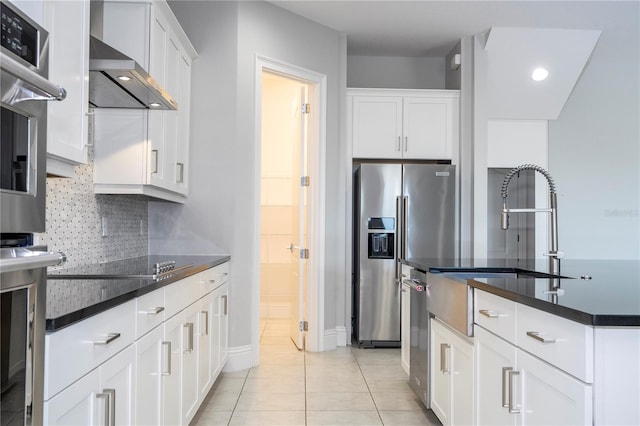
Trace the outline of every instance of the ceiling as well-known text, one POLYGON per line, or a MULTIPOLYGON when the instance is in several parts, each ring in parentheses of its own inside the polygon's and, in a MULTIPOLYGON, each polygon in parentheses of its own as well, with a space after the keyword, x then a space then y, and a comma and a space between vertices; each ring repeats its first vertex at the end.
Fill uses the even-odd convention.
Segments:
POLYGON ((296 1, 269 1, 277 6, 347 35, 347 55, 373 56, 443 57, 452 49, 461 37, 483 32, 495 26, 508 27, 530 27, 603 30, 602 40, 620 45, 629 42, 637 42, 639 36, 640 0, 626 1, 527 1, 521 0, 487 1, 482 0, 464 1, 453 0, 437 1, 367 1, 363 0, 349 1, 321 1, 300 0, 296 1))

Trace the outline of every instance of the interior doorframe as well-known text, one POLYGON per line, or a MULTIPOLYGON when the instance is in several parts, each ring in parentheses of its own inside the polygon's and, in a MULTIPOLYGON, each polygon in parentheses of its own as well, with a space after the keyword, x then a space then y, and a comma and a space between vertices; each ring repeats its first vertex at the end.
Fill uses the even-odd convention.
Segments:
POLYGON ((326 116, 327 94, 327 75, 260 55, 255 56, 255 99, 254 152, 255 188, 253 213, 254 219, 254 229, 252 277, 251 291, 253 295, 251 312, 253 365, 259 365, 260 337, 260 245, 261 161, 262 135, 262 72, 266 71, 304 82, 310 86, 309 101, 312 105, 310 120, 310 137, 318 140, 309 144, 307 158, 311 184, 308 196, 311 201, 311 220, 308 237, 310 253, 306 299, 306 310, 309 327, 306 338, 306 350, 314 352, 324 350, 325 238, 325 214, 326 194, 325 181, 326 159, 326 116))

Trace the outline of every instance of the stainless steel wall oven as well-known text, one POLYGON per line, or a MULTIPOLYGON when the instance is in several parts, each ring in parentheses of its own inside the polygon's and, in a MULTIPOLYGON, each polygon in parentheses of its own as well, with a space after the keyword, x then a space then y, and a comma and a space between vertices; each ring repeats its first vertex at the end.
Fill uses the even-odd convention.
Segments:
POLYGON ((0 228, 0 381, 0 425, 39 425, 43 423, 44 342, 45 314, 46 267, 59 264, 65 260, 61 253, 48 253, 44 247, 30 247, 33 241, 33 233, 45 231, 46 163, 47 100, 64 100, 66 91, 48 80, 48 33, 13 4, 3 0, 0 3, 1 30, 0 55, 0 228))
POLYGON ((45 231, 46 158, 47 100, 63 100, 66 96, 66 90, 48 81, 48 33, 40 26, 12 4, 3 0, 0 4, 1 25, 0 69, 1 111, 0 124, 1 129, 0 148, 0 215, 1 219, 0 232, 5 233, 28 232, 41 232, 45 231))

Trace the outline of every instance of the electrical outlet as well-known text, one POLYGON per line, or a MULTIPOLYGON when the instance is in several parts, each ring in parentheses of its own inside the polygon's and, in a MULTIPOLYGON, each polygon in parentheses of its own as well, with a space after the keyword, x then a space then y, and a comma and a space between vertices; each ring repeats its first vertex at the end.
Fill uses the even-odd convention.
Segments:
POLYGON ((108 235, 108 222, 106 216, 102 216, 101 218, 102 236, 103 237, 109 236, 108 235))

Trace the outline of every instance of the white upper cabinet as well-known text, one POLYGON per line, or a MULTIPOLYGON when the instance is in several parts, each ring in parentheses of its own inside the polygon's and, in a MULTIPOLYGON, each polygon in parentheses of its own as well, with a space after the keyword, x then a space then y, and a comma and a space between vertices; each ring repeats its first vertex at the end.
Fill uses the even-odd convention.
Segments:
POLYGON ((459 137, 459 92, 448 90, 409 90, 377 89, 348 89, 348 122, 351 127, 349 131, 352 140, 353 158, 392 159, 416 159, 449 160, 453 159, 455 146, 459 137))
POLYGON ((65 88, 67 92, 66 99, 60 102, 48 102, 47 173, 64 177, 72 177, 74 173, 74 165, 87 163, 88 113, 89 18, 89 1, 84 0, 44 2, 44 13, 45 27, 49 32, 49 80, 65 88))
POLYGON ((123 2, 106 0, 103 13, 104 25, 103 41, 136 60, 178 104, 178 109, 174 111, 107 109, 96 109, 94 191, 100 193, 142 194, 175 202, 183 202, 188 192, 189 116, 191 81, 191 63, 197 54, 165 1, 146 2, 136 1, 123 2))

